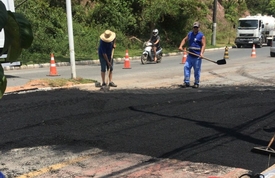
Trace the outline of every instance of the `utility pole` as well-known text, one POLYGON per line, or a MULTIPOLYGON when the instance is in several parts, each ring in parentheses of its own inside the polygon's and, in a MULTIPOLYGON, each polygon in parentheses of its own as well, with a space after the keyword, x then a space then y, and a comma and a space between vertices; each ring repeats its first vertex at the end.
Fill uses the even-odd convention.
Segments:
POLYGON ((217 7, 217 0, 214 0, 213 7, 213 20, 212 35, 212 39, 211 43, 212 45, 216 45, 216 25, 217 27, 216 21, 217 7))
POLYGON ((74 79, 76 78, 76 74, 75 59, 74 44, 73 31, 72 18, 71 1, 72 0, 66 0, 66 4, 67 18, 68 29, 69 41, 70 60, 71 66, 71 78, 74 79))

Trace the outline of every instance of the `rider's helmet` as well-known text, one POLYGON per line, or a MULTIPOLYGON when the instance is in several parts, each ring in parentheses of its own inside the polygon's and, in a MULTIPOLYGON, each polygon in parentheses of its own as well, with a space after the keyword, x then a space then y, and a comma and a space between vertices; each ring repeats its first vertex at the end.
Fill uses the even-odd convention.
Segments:
POLYGON ((152 32, 153 36, 157 36, 159 32, 158 29, 154 29, 152 32))

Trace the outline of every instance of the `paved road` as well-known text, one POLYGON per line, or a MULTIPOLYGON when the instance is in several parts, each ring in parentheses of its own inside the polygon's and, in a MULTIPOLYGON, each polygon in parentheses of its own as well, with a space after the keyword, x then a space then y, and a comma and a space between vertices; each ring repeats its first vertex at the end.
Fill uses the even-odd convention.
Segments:
MULTIPOLYGON (((68 90, 47 91, 5 96, 1 102, 1 108, 6 111, 1 115, 2 126, 0 143, 2 156, 0 169, 12 177, 12 176, 34 171, 73 158, 91 154, 97 149, 103 150, 106 154, 123 153, 143 155, 148 156, 139 160, 144 164, 149 160, 154 159, 158 160, 167 158, 176 160, 215 164, 230 167, 241 168, 261 172, 270 165, 274 164, 274 157, 268 160, 268 156, 252 153, 251 149, 256 146, 267 145, 273 133, 266 132, 262 129, 274 125, 274 102, 275 92, 273 88, 257 87, 248 87, 234 88, 221 87, 219 88, 202 88, 198 90, 190 89, 184 90, 180 88, 175 89, 127 90, 123 91, 115 90, 109 93, 90 92, 76 89, 68 90)), ((124 173, 122 170, 117 176, 124 173)))
MULTIPOLYGON (((128 87, 134 86, 138 83, 144 83, 148 80, 148 83, 153 83, 157 80, 164 80, 169 83, 181 82, 183 74, 182 67, 183 69, 182 60, 182 56, 175 53, 168 56, 163 57, 162 63, 158 64, 154 64, 142 65, 139 58, 133 58, 136 60, 131 60, 131 69, 123 69, 124 66, 123 59, 116 59, 114 75, 114 82, 127 81, 130 86, 128 87)), ((251 53, 251 49, 247 48, 237 49, 229 49, 229 60, 227 60, 228 65, 217 65, 204 60, 202 66, 203 77, 206 75, 210 75, 216 78, 221 70, 228 70, 230 69, 234 71, 238 69, 242 70, 246 68, 247 64, 252 63, 259 63, 264 58, 267 62, 271 59, 269 56, 269 47, 264 47, 266 48, 257 49, 257 58, 250 58, 251 53)), ((62 66, 62 62, 57 68, 57 71, 60 76, 52 77, 47 76, 50 72, 49 66, 41 68, 31 68, 22 70, 9 70, 4 72, 8 78, 8 86, 15 86, 22 85, 33 79, 48 78, 71 78, 71 66, 62 66)), ((76 75, 79 77, 92 79, 100 81, 100 68, 98 64, 92 64, 88 65, 76 65, 76 75)), ((206 50, 205 56, 215 61, 223 58, 224 54, 224 49, 218 50, 206 50)), ((202 79, 202 84, 206 84, 209 82, 202 79)), ((124 83, 119 83, 121 87, 125 87, 124 83)), ((131 57, 131 51, 129 51, 129 56, 131 57)), ((34 66, 38 67, 38 65, 34 66)))
MULTIPOLYGON (((259 52, 256 59, 246 58, 245 64, 235 59, 230 60, 225 68, 211 64, 206 64, 203 73, 203 83, 200 89, 182 89, 177 86, 182 80, 180 75, 165 82, 156 78, 160 87, 162 83, 168 87, 160 88, 152 87, 148 89, 143 88, 148 85, 147 81, 143 83, 137 83, 131 88, 124 84, 125 80, 116 80, 124 87, 113 89, 106 93, 99 92, 92 86, 84 86, 77 88, 23 93, 4 95, 0 106, 4 112, 0 116, 2 123, 0 140, 1 150, 0 170, 10 177, 14 177, 30 173, 39 177, 89 177, 133 177, 136 172, 145 177, 160 177, 162 171, 165 167, 154 168, 149 174, 147 169, 142 169, 149 163, 159 163, 163 161, 168 168, 173 162, 180 166, 168 174, 181 177, 189 171, 195 177, 207 177, 227 174, 231 168, 240 168, 257 172, 261 172, 275 163, 274 157, 250 152, 254 146, 266 146, 273 135, 272 127, 274 126, 274 74, 272 68, 274 61, 267 55, 262 57, 259 52), (192 167, 189 162, 213 165, 211 171, 202 169, 208 165, 192 167), (117 161, 112 164, 106 164, 111 159, 117 161), (146 170, 147 174, 139 172, 142 170, 146 170), (166 163, 167 158, 171 161, 166 163), (108 165, 104 169, 103 165, 108 165), (184 168, 189 167, 188 171, 184 168)), ((134 77, 134 81, 143 81, 134 77)))

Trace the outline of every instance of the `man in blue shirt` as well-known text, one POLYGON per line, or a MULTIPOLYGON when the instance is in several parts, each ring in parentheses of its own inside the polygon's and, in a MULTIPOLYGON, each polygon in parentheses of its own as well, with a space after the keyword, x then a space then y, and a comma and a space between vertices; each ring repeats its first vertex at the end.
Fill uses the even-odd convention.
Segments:
POLYGON ((184 80, 183 87, 189 87, 190 85, 190 75, 192 67, 194 68, 194 77, 195 79, 193 88, 197 88, 199 87, 201 68, 201 66, 203 54, 205 50, 206 44, 206 40, 204 34, 198 30, 200 26, 199 22, 195 22, 193 25, 193 31, 189 32, 185 38, 183 38, 179 47, 179 50, 183 50, 182 46, 184 46, 186 42, 188 42, 189 50, 189 51, 198 55, 199 55, 199 57, 191 54, 188 54, 184 67, 184 80))
POLYGON ((115 42, 116 34, 113 32, 109 30, 106 30, 105 32, 100 35, 100 42, 98 50, 99 60, 100 60, 101 70, 102 86, 106 86, 105 77, 106 69, 106 67, 108 71, 110 67, 109 78, 109 86, 113 87, 117 87, 117 85, 112 82, 112 75, 113 67, 112 52, 113 50, 116 46, 115 42))

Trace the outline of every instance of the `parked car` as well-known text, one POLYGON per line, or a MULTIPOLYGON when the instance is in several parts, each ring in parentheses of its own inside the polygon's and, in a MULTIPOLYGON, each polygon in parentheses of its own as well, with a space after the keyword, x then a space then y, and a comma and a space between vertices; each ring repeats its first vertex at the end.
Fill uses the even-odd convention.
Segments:
POLYGON ((274 37, 271 44, 270 51, 270 55, 271 57, 275 57, 275 37, 274 37))

